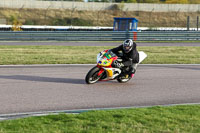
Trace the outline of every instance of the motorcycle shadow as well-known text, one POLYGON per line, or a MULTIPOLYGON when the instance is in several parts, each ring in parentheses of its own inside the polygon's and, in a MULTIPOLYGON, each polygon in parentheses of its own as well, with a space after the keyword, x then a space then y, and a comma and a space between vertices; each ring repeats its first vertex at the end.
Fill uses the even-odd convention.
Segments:
POLYGON ((103 87, 108 86, 114 86, 121 87, 128 86, 132 86, 136 83, 132 83, 131 81, 124 83, 120 83, 115 80, 110 80, 108 81, 100 81, 94 84, 89 84, 87 85, 96 86, 94 85, 99 86, 105 86, 103 87))
POLYGON ((45 77, 38 76, 22 75, 13 75, 5 76, 1 75, 0 78, 3 79, 10 79, 19 80, 30 81, 45 82, 49 82, 62 83, 77 84, 85 84, 85 80, 83 79, 67 78, 61 78, 45 77))

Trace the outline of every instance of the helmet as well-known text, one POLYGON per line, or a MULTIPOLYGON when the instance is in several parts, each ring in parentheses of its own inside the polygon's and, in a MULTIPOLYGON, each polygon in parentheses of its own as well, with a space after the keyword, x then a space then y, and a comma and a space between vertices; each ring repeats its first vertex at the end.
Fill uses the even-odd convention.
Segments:
POLYGON ((125 53, 127 53, 131 51, 133 47, 133 41, 130 39, 128 39, 124 41, 123 44, 123 49, 125 53))

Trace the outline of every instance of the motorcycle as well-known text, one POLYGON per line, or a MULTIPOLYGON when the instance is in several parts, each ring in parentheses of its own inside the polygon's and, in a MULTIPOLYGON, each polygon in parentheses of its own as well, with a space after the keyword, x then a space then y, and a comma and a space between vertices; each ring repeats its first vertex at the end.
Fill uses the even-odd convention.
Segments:
MULTIPOLYGON (((119 63, 122 62, 122 59, 111 51, 112 50, 103 50, 105 51, 101 51, 97 56, 97 65, 92 68, 87 74, 85 78, 86 83, 89 84, 93 84, 97 82, 98 81, 102 81, 115 80, 115 78, 118 82, 123 83, 128 82, 134 75, 127 74, 129 73, 130 67, 124 67, 121 69, 112 67, 114 63, 119 62, 119 63)), ((139 51, 139 62, 138 64, 142 62, 147 56, 143 51, 139 51)))

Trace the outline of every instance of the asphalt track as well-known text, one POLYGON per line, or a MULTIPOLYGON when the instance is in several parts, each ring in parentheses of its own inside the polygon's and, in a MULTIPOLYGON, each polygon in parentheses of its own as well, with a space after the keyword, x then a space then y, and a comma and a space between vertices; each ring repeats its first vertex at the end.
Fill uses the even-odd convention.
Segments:
MULTIPOLYGON (((18 42, 6 41, 2 41, 1 40, 0 45, 50 45, 67 46, 119 46, 120 44, 120 42, 61 42, 63 41, 48 42, 49 41, 43 42, 37 41, 33 42, 29 41, 27 42, 23 41, 25 42, 18 42)), ((173 43, 157 43, 153 42, 149 43, 148 41, 148 43, 142 42, 138 42, 137 45, 140 46, 200 46, 200 42, 193 42, 189 43, 191 42, 176 43, 172 42, 173 43)))
MULTIPOLYGON (((200 90, 199 92, 200 65, 139 65, 135 78, 125 84, 121 84, 116 81, 102 82, 92 85, 86 85, 84 79, 86 74, 92 66, 90 65, 35 65, 31 66, 0 66, 0 120, 6 119, 5 117, 11 116, 10 114, 14 114, 13 116, 16 116, 22 113, 22 117, 28 112, 34 113, 35 112, 40 112, 38 113, 49 111, 57 112, 65 110, 90 109, 104 108, 150 106, 155 105, 165 105, 195 103, 200 103, 200 90)), ((0 45, 47 45, 70 46, 118 46, 120 42, 43 42, 23 42, 1 41, 0 45)), ((136 43, 140 46, 200 46, 199 42, 191 43, 187 42, 183 43, 146 43, 136 43)))
POLYGON ((137 72, 134 78, 127 83, 118 83, 117 81, 101 82, 91 85, 86 85, 84 79, 86 74, 94 65, 31 65, 29 66, 0 66, 0 115, 5 114, 29 112, 52 111, 64 110, 87 109, 121 107, 129 107, 146 106, 175 104, 196 103, 200 103, 200 65, 142 65, 138 66, 137 72))

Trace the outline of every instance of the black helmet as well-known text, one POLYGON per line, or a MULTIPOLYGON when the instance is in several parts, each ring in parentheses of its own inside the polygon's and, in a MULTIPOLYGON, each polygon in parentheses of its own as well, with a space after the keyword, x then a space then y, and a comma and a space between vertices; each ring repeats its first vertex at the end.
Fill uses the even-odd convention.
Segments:
POLYGON ((128 39, 124 41, 123 44, 123 49, 125 52, 126 53, 130 52, 133 48, 133 41, 130 39, 128 39))

